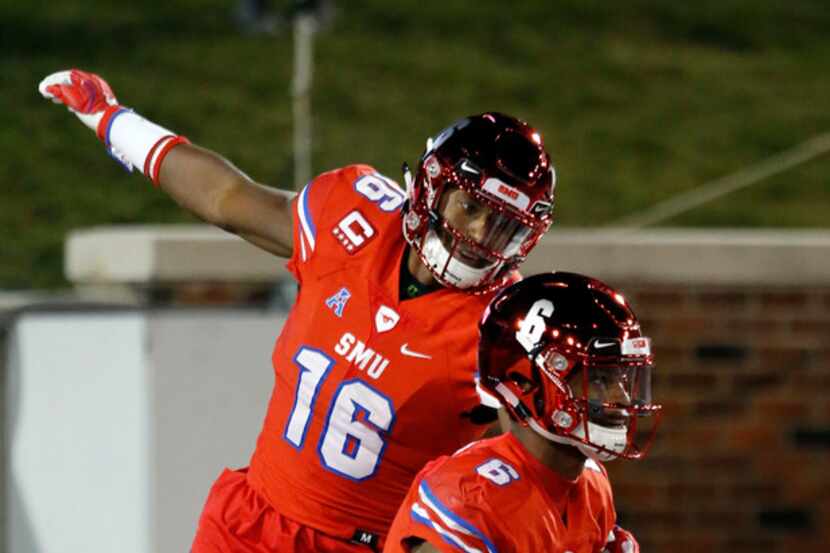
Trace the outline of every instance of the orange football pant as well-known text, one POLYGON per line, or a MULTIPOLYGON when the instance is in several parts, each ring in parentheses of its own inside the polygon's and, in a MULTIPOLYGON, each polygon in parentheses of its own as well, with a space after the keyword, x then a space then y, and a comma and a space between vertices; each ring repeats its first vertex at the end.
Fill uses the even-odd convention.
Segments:
POLYGON ((283 516, 279 513, 248 485, 246 477, 247 469, 233 471, 225 469, 212 487, 200 518, 191 553, 373 553, 369 547, 327 535, 283 516))

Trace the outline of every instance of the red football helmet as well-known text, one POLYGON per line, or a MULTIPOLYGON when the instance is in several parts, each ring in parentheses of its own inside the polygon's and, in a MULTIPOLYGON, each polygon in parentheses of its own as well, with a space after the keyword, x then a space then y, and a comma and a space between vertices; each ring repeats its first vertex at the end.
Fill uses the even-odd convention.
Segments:
POLYGON ((661 406, 651 403, 651 375, 653 367, 650 339, 642 335, 638 320, 622 295, 599 280, 573 273, 555 272, 534 275, 505 288, 490 303, 481 320, 478 365, 481 389, 499 400, 514 418, 550 440, 575 446, 588 456, 597 460, 644 457, 651 443, 661 415, 661 406))
POLYGON ((554 198, 555 172, 539 133, 527 124, 512 117, 497 113, 487 113, 461 119, 429 140, 420 161, 414 180, 406 169, 404 176, 408 190, 408 202, 404 211, 403 234, 438 281, 444 285, 479 292, 494 290, 506 283, 509 273, 521 262, 551 225, 554 198), (442 212, 442 197, 459 188, 487 210, 486 228, 475 238, 470 237, 466 229, 453 227, 442 212))

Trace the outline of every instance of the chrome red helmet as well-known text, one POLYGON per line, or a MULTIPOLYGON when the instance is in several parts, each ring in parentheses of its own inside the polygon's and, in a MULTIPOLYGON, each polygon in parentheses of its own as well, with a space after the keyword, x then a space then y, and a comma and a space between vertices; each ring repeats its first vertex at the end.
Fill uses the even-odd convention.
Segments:
POLYGON ((662 408, 651 401, 651 378, 653 367, 650 339, 643 335, 637 318, 622 295, 599 280, 573 273, 555 272, 531 276, 506 288, 493 298, 481 319, 478 365, 481 390, 500 400, 512 417, 550 440, 575 446, 586 455, 598 460, 608 460, 616 457, 637 458, 644 456, 653 438, 662 408))
POLYGON ((444 285, 479 292, 492 290, 505 284, 509 274, 526 256, 551 225, 554 199, 555 172, 539 132, 522 121, 499 113, 486 113, 459 120, 428 141, 413 180, 408 171, 404 175, 408 190, 408 202, 404 213, 403 234, 438 281, 444 285), (456 189, 462 190, 486 210, 487 223, 478 237, 472 238, 466 229, 453 226, 442 212, 442 201, 449 192, 456 189))

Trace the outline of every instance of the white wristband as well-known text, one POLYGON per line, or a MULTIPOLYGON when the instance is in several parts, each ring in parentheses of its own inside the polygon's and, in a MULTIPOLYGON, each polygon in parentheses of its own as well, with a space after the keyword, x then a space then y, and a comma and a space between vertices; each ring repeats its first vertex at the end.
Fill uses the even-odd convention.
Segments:
POLYGON ((142 171, 147 165, 147 158, 151 153, 159 142, 166 137, 176 137, 174 133, 146 119, 125 107, 113 114, 107 122, 107 127, 104 131, 103 140, 114 156, 131 168, 135 167, 142 171))

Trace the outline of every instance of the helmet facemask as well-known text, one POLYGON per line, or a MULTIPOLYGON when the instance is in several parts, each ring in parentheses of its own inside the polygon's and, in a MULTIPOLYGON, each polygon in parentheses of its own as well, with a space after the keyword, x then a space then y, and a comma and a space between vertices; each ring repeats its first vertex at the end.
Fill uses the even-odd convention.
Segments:
POLYGON ((537 395, 537 414, 550 413, 550 417, 528 421, 531 427, 548 439, 577 447, 585 455, 595 460, 606 461, 619 457, 637 459, 645 455, 653 439, 660 417, 660 407, 651 403, 652 356, 645 352, 649 347, 649 339, 642 337, 628 340, 597 339, 593 342, 617 351, 609 351, 607 355, 565 354, 551 347, 534 356, 532 361, 542 375, 543 392, 537 395), (630 349, 630 344, 635 342, 643 344, 640 354, 620 355, 620 349, 630 349))
POLYGON ((487 283, 499 280, 506 271, 515 267, 523 258, 523 247, 533 230, 517 217, 481 194, 458 186, 444 186, 429 213, 429 227, 420 244, 419 253, 438 281, 445 285, 463 289, 476 289, 487 283))

